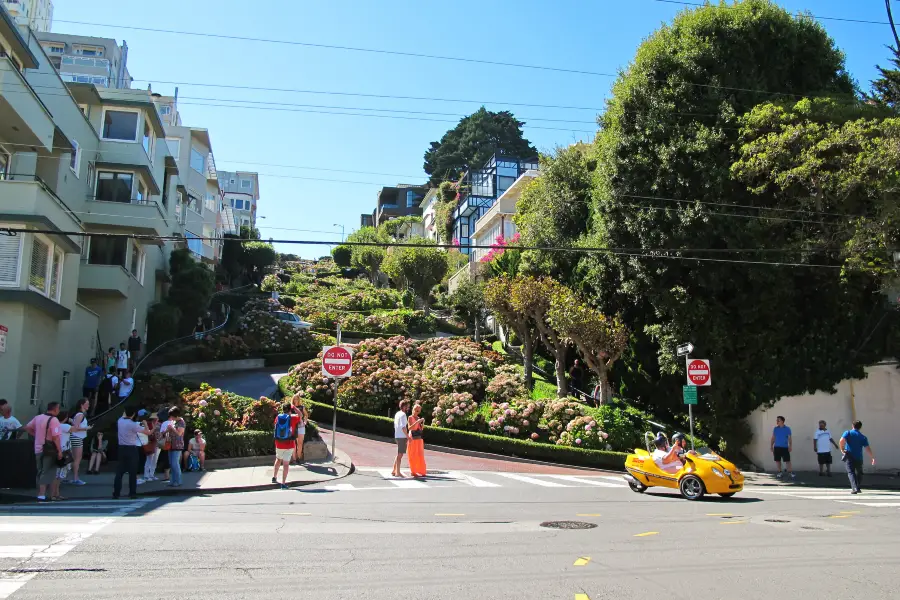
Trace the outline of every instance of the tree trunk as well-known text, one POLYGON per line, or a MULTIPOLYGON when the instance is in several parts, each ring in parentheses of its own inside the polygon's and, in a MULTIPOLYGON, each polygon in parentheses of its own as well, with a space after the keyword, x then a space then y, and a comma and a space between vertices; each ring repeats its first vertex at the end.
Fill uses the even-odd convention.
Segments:
POLYGON ((524 368, 525 382, 526 388, 530 391, 532 390, 534 385, 533 376, 533 359, 534 345, 533 341, 529 335, 522 335, 522 348, 524 368))
POLYGON ((555 370, 557 381, 557 396, 560 398, 564 398, 568 396, 568 383, 566 377, 566 365, 567 353, 568 347, 564 344, 557 344, 555 348, 555 354, 556 358, 555 363, 555 370))

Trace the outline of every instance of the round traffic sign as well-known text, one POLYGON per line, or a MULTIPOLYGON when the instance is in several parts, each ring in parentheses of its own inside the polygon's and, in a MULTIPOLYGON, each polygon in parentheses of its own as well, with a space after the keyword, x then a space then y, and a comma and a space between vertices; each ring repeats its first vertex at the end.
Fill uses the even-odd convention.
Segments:
POLYGON ((351 375, 352 371, 352 354, 348 349, 338 346, 334 346, 325 348, 322 360, 322 366, 323 374, 332 377, 347 377, 351 375))
POLYGON ((695 359, 690 361, 689 362, 687 368, 688 384, 696 386, 707 386, 711 384, 711 372, 709 362, 708 360, 700 359, 695 359))

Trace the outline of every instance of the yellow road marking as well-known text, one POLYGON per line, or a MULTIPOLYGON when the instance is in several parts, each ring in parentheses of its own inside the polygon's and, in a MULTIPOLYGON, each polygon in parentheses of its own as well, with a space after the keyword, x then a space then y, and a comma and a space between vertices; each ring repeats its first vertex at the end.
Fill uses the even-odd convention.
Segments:
POLYGON ((841 514, 858 514, 861 512, 859 511, 841 511, 841 514))
POLYGON ((838 519, 839 518, 849 518, 850 516, 851 515, 842 514, 840 515, 830 515, 826 518, 838 519))
POLYGON ((576 514, 576 516, 581 517, 599 517, 602 515, 598 513, 579 513, 581 514, 576 514))
POLYGON ((580 594, 575 594, 575 600, 590 600, 590 599, 586 594, 582 594, 578 593, 580 594))
POLYGON ((588 557, 580 557, 575 561, 573 566, 584 566, 588 564, 592 558, 588 557))
POLYGON ((738 524, 744 524, 748 522, 746 521, 723 521, 719 524, 727 525, 738 524))
POLYGON ((653 531, 641 533, 634 535, 634 537, 644 537, 649 536, 656 535, 660 532, 653 531))
POLYGON ((284 515, 303 516, 309 516, 313 513, 305 512, 285 512, 280 514, 284 515))
POLYGON ((718 517, 725 516, 733 516, 733 514, 731 513, 707 513, 707 516, 720 516, 718 517))
POLYGON ((435 516, 449 517, 456 516, 465 516, 465 514, 461 513, 435 513, 434 517, 435 516))

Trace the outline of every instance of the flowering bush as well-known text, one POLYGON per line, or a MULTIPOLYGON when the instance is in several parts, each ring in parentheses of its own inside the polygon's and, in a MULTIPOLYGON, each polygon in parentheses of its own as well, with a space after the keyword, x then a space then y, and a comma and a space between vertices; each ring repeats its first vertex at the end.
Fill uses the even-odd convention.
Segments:
POLYGON ((608 435, 600 429, 598 422, 591 416, 579 416, 569 422, 566 427, 557 440, 556 445, 572 446, 584 448, 604 450, 609 448, 606 440, 608 435))
POLYGON ((420 351, 425 357, 423 368, 427 374, 434 378, 439 388, 446 393, 463 392, 471 393, 477 402, 483 398, 488 379, 492 372, 492 366, 482 355, 481 345, 466 339, 454 339, 442 338, 427 341, 422 344, 420 351))
POLYGON ((491 417, 488 423, 489 431, 495 434, 527 439, 537 440, 539 436, 537 432, 539 423, 544 411, 544 406, 543 402, 523 401, 514 401, 510 402, 491 402, 491 417))
POLYGON ((271 292, 275 291, 280 292, 284 292, 285 286, 276 274, 269 274, 264 277, 259 289, 264 292, 271 292))
POLYGON ((477 410, 477 404, 470 393, 462 392, 464 393, 454 393, 443 395, 439 398, 437 404, 432 410, 432 426, 437 426, 460 429, 465 429, 470 418, 477 410))
POLYGON ((207 437, 212 438, 235 429, 236 421, 236 413, 230 401, 229 394, 218 388, 213 388, 204 382, 198 391, 183 394, 183 403, 184 415, 188 431, 187 435, 191 435, 195 429, 201 429, 207 437))
POLYGON ((202 342, 200 350, 206 360, 227 360, 245 358, 249 356, 251 352, 250 348, 240 336, 224 334, 226 335, 215 335, 207 336, 202 342))
MULTIPOLYGON (((318 345, 307 330, 300 329, 278 319, 269 310, 255 309, 248 310, 245 304, 244 314, 239 321, 240 330, 244 341, 252 352, 272 353, 285 352, 313 352, 318 345)), ((276 302, 267 306, 281 306, 276 302)))
POLYGON ((486 389, 487 399, 495 403, 504 403, 511 402, 517 399, 528 398, 528 393, 525 385, 524 374, 519 372, 516 368, 511 366, 502 366, 496 370, 496 374, 486 389))
POLYGON ((544 414, 544 418, 546 422, 550 442, 556 443, 570 422, 576 418, 584 415, 584 406, 581 404, 572 400, 556 400, 548 403, 545 408, 544 414))
POLYGON ((248 430, 267 430, 271 429, 276 417, 280 411, 278 403, 266 397, 260 397, 259 400, 253 402, 247 411, 243 416, 241 422, 241 428, 248 430))

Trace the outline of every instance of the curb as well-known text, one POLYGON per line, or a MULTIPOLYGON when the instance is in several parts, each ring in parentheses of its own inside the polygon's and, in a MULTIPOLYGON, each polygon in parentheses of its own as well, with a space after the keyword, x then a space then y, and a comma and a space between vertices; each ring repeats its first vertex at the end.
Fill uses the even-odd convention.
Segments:
MULTIPOLYGON (((186 497, 216 495, 232 493, 259 491, 270 491, 280 489, 280 484, 267 483, 255 485, 203 489, 195 488, 173 488, 160 490, 153 492, 138 492, 138 498, 157 497, 174 497, 181 496, 186 497)), ((297 488, 322 483, 340 480, 356 472, 356 468, 352 460, 348 460, 349 465, 340 462, 331 464, 345 468, 347 472, 328 480, 304 481, 294 481, 287 484, 289 488, 297 488)), ((0 491, 0 504, 34 503, 34 492, 30 490, 28 495, 0 491)), ((73 501, 92 500, 111 500, 111 494, 99 496, 82 496, 68 499, 73 501)), ((68 501, 61 501, 54 504, 64 505, 68 501)), ((122 498, 123 502, 128 498, 122 498)))
MULTIPOLYGON (((563 463, 541 461, 509 455, 504 455, 435 445, 425 443, 425 449, 443 453, 489 459, 507 462, 514 462, 546 466, 553 466, 593 472, 609 473, 616 475, 623 474, 625 470, 619 471, 587 467, 578 465, 571 465, 563 463)), ((365 433, 349 430, 338 427, 337 432, 343 434, 379 442, 392 443, 392 439, 365 433)), ((324 426, 319 425, 321 432, 324 426)))

